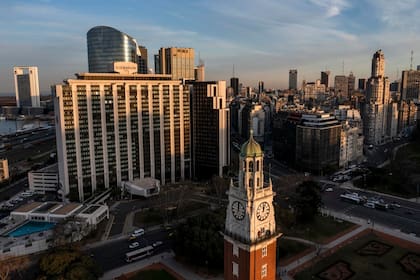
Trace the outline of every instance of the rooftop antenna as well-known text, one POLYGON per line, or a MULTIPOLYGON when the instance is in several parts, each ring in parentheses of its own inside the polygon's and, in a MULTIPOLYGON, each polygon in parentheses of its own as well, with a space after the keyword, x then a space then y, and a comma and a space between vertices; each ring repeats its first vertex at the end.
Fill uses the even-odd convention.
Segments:
POLYGON ((342 75, 344 75, 344 59, 342 62, 342 75))
POLYGON ((235 77, 235 66, 233 63, 233 68, 232 77, 235 77))
POLYGON ((411 50, 410 66, 410 70, 413 70, 412 66, 413 64, 413 50, 411 50))

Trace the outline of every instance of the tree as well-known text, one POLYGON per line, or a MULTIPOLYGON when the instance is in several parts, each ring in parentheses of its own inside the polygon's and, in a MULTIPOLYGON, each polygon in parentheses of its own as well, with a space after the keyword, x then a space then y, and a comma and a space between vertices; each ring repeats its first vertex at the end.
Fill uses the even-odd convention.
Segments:
POLYGON ((12 273, 22 271, 29 263, 28 259, 24 256, 20 257, 15 257, 0 259, 0 280, 6 280, 11 279, 11 275, 12 273))
POLYGON ((296 218, 298 222, 307 222, 312 221, 314 217, 318 212, 319 209, 322 205, 322 201, 320 191, 320 187, 318 183, 314 181, 310 180, 309 181, 305 181, 298 185, 296 189, 295 193, 292 198, 292 206, 294 207, 296 218))
POLYGON ((223 238, 219 232, 224 229, 224 211, 203 214, 196 217, 188 218, 187 221, 180 225, 177 229, 174 236, 175 252, 178 256, 184 257, 189 262, 201 266, 208 266, 208 268, 223 268, 223 238))
POLYGON ((94 260, 88 256, 84 255, 79 249, 64 247, 57 248, 43 256, 40 260, 39 265, 41 273, 38 279, 98 279, 102 274, 101 270, 94 260))

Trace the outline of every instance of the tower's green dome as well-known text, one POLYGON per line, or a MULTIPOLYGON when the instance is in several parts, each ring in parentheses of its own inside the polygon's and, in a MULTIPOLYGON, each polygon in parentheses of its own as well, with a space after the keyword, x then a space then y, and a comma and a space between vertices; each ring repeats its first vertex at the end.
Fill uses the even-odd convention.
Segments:
POLYGON ((259 144, 254 140, 253 136, 253 132, 251 129, 250 133, 250 137, 249 140, 244 143, 241 148, 241 153, 239 154, 243 157, 248 157, 261 156, 264 154, 263 153, 259 144))

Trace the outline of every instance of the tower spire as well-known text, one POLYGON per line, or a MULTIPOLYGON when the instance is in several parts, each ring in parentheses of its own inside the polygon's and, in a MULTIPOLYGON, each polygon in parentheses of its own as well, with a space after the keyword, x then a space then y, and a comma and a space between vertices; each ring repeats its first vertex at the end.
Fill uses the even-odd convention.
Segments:
POLYGON ((413 50, 411 50, 410 65, 410 70, 413 70, 413 50))
POLYGON ((235 77, 235 64, 233 64, 233 68, 232 77, 235 77))

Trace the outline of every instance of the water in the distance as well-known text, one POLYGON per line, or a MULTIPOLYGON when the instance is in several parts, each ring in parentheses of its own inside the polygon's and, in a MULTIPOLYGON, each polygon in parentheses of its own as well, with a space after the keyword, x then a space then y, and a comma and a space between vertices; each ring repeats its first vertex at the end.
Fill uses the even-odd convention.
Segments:
POLYGON ((0 120, 0 135, 4 135, 14 133, 18 130, 27 129, 37 128, 40 127, 47 126, 48 122, 49 121, 31 120, 0 120))

